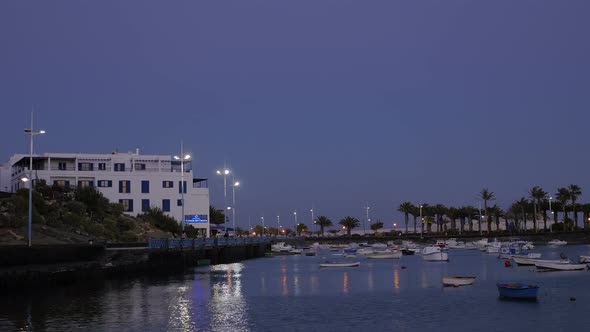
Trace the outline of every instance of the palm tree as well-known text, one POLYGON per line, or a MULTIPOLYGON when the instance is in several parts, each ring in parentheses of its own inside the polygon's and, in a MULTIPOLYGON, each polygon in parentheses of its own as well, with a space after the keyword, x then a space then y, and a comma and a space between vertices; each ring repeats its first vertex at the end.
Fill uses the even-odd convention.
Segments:
POLYGON ((359 220, 353 217, 348 216, 340 220, 339 224, 345 227, 347 231, 347 235, 350 236, 351 234, 351 230, 354 228, 358 227, 360 224, 359 220))
POLYGON ((447 211, 447 215, 448 217, 451 221, 451 230, 453 234, 456 230, 456 219, 460 217, 460 210, 454 207, 449 207, 447 211))
POLYGON ((587 231, 590 227, 590 204, 583 204, 582 206, 581 204, 581 209, 583 212, 583 220, 584 230, 586 230, 587 231))
MULTIPOLYGON (((426 203, 422 204, 420 209, 420 205, 418 208, 418 213, 421 210, 422 220, 420 220, 421 222, 421 233, 424 233, 424 228, 426 223, 425 220, 425 216, 427 216, 430 211, 431 207, 426 203)), ((428 230, 430 230, 430 224, 427 224, 428 230)))
POLYGON ((504 212, 500 207, 495 204, 495 205, 490 208, 490 214, 494 216, 494 218, 496 226, 496 231, 499 232, 500 230, 499 226, 500 222, 500 218, 504 216, 504 212))
MULTIPOLYGON (((487 203, 489 200, 493 200, 496 198, 495 197, 494 193, 490 191, 486 188, 484 188, 480 193, 480 198, 483 200, 484 204, 484 215, 485 215, 487 219, 488 231, 489 233, 491 226, 491 220, 489 215, 488 214, 487 203)), ((481 229, 481 224, 480 226, 480 231, 481 229)))
POLYGON ((320 231, 323 238, 324 235, 324 228, 332 226, 332 221, 325 216, 319 216, 315 221, 316 224, 320 226, 320 231))
POLYGON ((209 207, 209 215, 210 223, 217 225, 223 224, 225 221, 224 211, 222 209, 218 209, 211 205, 209 207))
POLYGON ((569 184, 568 188, 571 198, 573 215, 574 219, 574 224, 577 229, 578 226, 578 220, 576 210, 576 202, 577 200, 582 194, 581 188, 577 185, 571 184, 570 186, 569 184))
POLYGON ((414 209, 414 205, 412 203, 408 202, 404 202, 398 207, 398 211, 404 213, 405 231, 406 234, 408 234, 408 229, 409 215, 412 211, 414 209))
POLYGON ((420 208, 417 206, 413 206, 413 207, 410 213, 412 214, 414 222, 414 234, 417 234, 417 219, 420 215, 420 208))
POLYGON ((370 225, 370 229, 376 233, 379 229, 382 229, 384 224, 382 224, 384 223, 379 221, 375 223, 370 225))
POLYGON ((537 209, 541 204, 542 200, 544 200, 547 194, 543 189, 538 186, 534 186, 529 192, 529 195, 532 201, 533 205, 533 219, 534 231, 537 232, 538 230, 536 217, 537 219, 537 209))
POLYGON ((440 233, 443 219, 443 216, 447 214, 447 207, 441 204, 436 204, 432 209, 433 214, 437 215, 436 216, 437 233, 440 233))
POLYGON ((559 203, 562 208, 563 214, 564 230, 566 229, 566 225, 568 220, 569 220, 569 217, 566 210, 567 204, 570 198, 571 198, 571 194, 567 188, 558 188, 558 191, 556 195, 556 199, 559 203))
POLYGON ((468 219, 469 227, 469 232, 472 232, 473 230, 473 217, 476 211, 474 207, 470 206, 466 206, 462 208, 467 219, 468 219))
POLYGON ((300 223, 296 225, 296 231, 299 236, 303 233, 307 232, 308 231, 308 227, 304 224, 302 223, 300 223))
POLYGON ((515 203, 517 210, 522 213, 524 229, 525 233, 527 228, 526 222, 527 218, 527 214, 526 211, 528 210, 529 206, 529 202, 525 197, 521 197, 521 199, 517 200, 515 203))

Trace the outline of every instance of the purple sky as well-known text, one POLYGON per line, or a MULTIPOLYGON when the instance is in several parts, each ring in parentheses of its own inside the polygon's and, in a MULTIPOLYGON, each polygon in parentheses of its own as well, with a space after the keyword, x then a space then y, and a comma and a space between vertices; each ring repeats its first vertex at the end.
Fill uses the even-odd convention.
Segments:
POLYGON ((364 218, 363 206, 369 201, 372 220, 380 219, 388 225, 403 218, 396 210, 401 201, 440 203, 452 206, 477 205, 477 193, 486 186, 497 195, 497 203, 504 208, 537 184, 553 194, 558 187, 574 183, 590 191, 588 137, 590 122, 590 1, 497 0, 493 1, 368 1, 322 0, 278 1, 23 1, 0 1, 0 159, 6 161, 13 153, 27 153, 27 140, 21 130, 28 126, 30 107, 35 106, 37 126, 49 133, 36 141, 36 152, 76 152, 105 153, 141 149, 142 153, 178 154, 181 139, 194 155, 197 176, 209 178, 212 205, 223 207, 223 180, 214 174, 226 161, 243 185, 237 193, 238 225, 247 226, 248 217, 256 224, 262 215, 269 223, 280 213, 283 224, 293 225, 293 209, 297 209, 300 221, 310 224, 310 207, 336 221, 347 215, 364 218))

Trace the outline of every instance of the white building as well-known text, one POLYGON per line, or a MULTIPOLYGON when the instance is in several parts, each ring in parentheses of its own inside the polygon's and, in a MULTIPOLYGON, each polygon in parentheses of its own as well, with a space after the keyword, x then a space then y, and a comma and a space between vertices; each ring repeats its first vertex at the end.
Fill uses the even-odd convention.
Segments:
MULTIPOLYGON (((198 229, 201 234, 210 235, 209 218, 209 191, 206 179, 193 178, 191 161, 179 161, 168 155, 140 155, 139 150, 135 153, 89 154, 57 153, 47 153, 33 156, 33 180, 44 179, 48 185, 93 187, 102 193, 110 202, 123 204, 126 214, 136 216, 151 207, 157 207, 176 220, 181 220, 182 211, 181 178, 184 178, 184 211, 186 223, 198 229), (184 168, 184 176, 180 172, 184 168)), ((29 176, 29 154, 18 154, 11 157, 8 163, 2 165, 0 172, 0 191, 15 192, 28 186, 22 179, 29 176)))

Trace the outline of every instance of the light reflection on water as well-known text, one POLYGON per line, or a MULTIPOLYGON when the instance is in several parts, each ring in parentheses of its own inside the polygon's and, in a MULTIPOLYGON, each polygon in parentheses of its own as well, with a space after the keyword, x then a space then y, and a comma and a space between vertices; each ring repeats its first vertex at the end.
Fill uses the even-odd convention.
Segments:
MULTIPOLYGON (((583 329, 590 321, 586 314, 590 307, 590 292, 584 291, 590 279, 590 272, 538 273, 532 268, 513 267, 505 269, 503 261, 480 251, 450 251, 450 263, 424 262, 420 256, 404 256, 401 260, 370 262, 360 258, 361 266, 357 268, 319 269, 320 257, 290 256, 252 260, 240 263, 197 268, 194 274, 168 277, 147 277, 133 280, 111 281, 100 284, 58 288, 25 296, 18 294, 0 297, 0 331, 118 330, 131 331, 275 331, 279 325, 284 330, 343 330, 366 329, 437 331, 446 325, 460 331, 498 331, 509 325, 511 330, 554 330, 583 329), (538 303, 499 302, 495 282, 511 280, 535 283, 541 286, 538 303), (473 286, 458 288, 441 288, 441 277, 447 275, 472 275, 478 278, 473 286), (470 317, 457 324, 457 317, 470 317)), ((571 258, 579 254, 588 254, 589 246, 569 246, 555 250, 539 248, 545 258, 557 258, 562 250, 571 258)))

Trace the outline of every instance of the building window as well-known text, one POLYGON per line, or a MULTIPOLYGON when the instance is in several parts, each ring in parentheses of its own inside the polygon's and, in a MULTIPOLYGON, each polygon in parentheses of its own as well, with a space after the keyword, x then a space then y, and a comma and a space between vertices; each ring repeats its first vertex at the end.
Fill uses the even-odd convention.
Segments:
POLYGON ((146 170, 146 164, 144 163, 136 163, 134 166, 135 170, 146 170))
POLYGON ((78 183, 78 187, 83 188, 92 187, 94 186, 94 182, 89 180, 79 180, 78 183))
POLYGON ((141 192, 144 193, 149 193, 149 181, 147 180, 142 180, 141 183, 141 192))
POLYGON ((182 186, 181 183, 181 181, 179 181, 179 193, 181 193, 181 188, 183 189, 184 193, 187 193, 187 183, 186 181, 182 182, 182 186))
POLYGON ((66 162, 59 162, 58 165, 58 170, 66 170, 66 162))
POLYGON ((106 163, 99 163, 98 165, 98 169, 102 171, 106 170, 106 163))
POLYGON ((68 182, 70 181, 64 180, 54 180, 53 184, 56 186, 63 187, 68 187, 70 183, 68 182))
POLYGON ((78 163, 78 170, 81 171, 93 171, 93 164, 91 163, 78 163))
POLYGON ((163 188, 173 188, 173 181, 163 181, 163 188))
POLYGON ((142 212, 147 212, 149 210, 150 206, 150 200, 148 199, 142 199, 142 212))
POLYGON ((131 199, 120 199, 119 202, 123 207, 124 212, 133 212, 133 200, 131 199))
POLYGON ((112 187, 112 181, 110 180, 99 180, 97 184, 98 184, 98 187, 112 187))
POLYGON ((125 164, 123 163, 115 163, 114 166, 114 170, 117 171, 121 171, 121 172, 125 171, 125 164))
POLYGON ((163 212, 170 212, 170 200, 168 199, 163 199, 162 202, 162 208, 163 212))
POLYGON ((177 202, 177 206, 182 206, 182 199, 178 199, 177 202))
POLYGON ((119 181, 119 193, 131 193, 131 188, 130 181, 128 180, 121 180, 123 181, 119 181))

